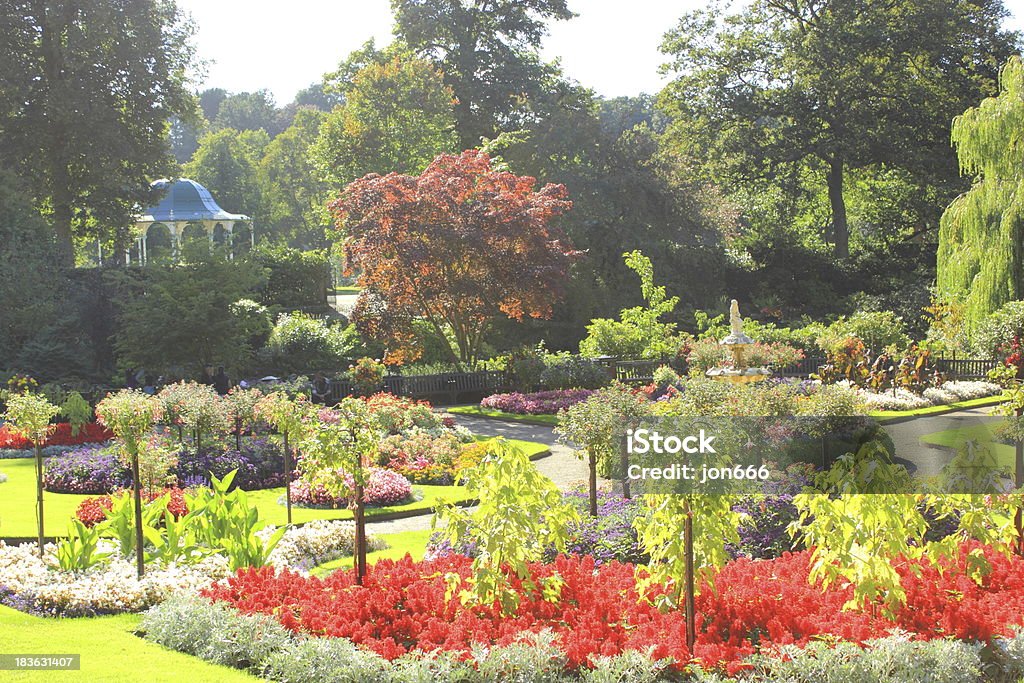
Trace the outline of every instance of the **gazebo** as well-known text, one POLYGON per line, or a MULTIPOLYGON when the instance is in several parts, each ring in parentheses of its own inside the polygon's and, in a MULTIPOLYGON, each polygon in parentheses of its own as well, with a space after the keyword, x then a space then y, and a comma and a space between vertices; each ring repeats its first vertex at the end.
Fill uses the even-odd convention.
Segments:
POLYGON ((145 209, 136 219, 137 248, 127 253, 127 261, 131 263, 134 250, 139 261, 144 264, 157 255, 162 254, 177 260, 181 257, 183 245, 193 240, 205 240, 210 245, 218 245, 226 248, 229 258, 248 250, 254 245, 254 235, 249 216, 227 212, 220 207, 206 188, 193 180, 182 178, 173 181, 166 179, 154 181, 152 187, 166 192, 160 202, 154 206, 145 209))

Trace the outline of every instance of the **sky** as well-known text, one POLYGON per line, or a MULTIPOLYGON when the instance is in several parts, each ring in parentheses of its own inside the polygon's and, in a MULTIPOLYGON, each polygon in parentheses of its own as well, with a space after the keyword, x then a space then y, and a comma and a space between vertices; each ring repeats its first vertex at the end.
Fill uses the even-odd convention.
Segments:
MULTIPOLYGON (((193 16, 197 29, 196 41, 199 58, 206 63, 200 88, 219 87, 235 92, 269 88, 279 106, 290 102, 297 91, 316 81, 371 37, 380 48, 391 41, 392 19, 389 0, 178 0, 178 5, 193 16)), ((665 57, 658 50, 662 37, 684 12, 706 4, 701 0, 569 0, 569 8, 579 15, 574 19, 551 24, 541 52, 546 60, 559 59, 567 76, 607 97, 657 92, 667 80, 657 72, 665 57)), ((1014 16, 1008 26, 1024 31, 1024 0, 1003 0, 1014 16)))

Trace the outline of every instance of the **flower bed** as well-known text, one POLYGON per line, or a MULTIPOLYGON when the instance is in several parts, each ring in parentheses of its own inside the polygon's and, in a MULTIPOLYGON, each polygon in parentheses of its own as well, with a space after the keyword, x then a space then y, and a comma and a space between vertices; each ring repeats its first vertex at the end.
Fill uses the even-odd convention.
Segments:
MULTIPOLYGON (((87 498, 81 502, 76 510, 76 518, 89 528, 106 519, 105 511, 111 510, 113 504, 111 494, 87 498)), ((151 492, 144 489, 141 493, 143 500, 149 502, 168 494, 170 495, 166 509, 171 512, 176 519, 188 513, 188 507, 184 497, 184 491, 177 488, 167 488, 151 492)), ((115 492, 115 496, 124 492, 115 492)))
POLYGON ((997 395, 1002 391, 1001 387, 994 383, 978 381, 948 381, 937 387, 927 388, 919 395, 902 388, 879 393, 858 389, 858 394, 870 410, 881 411, 896 411, 915 410, 997 395))
POLYGON ((90 494, 102 494, 109 493, 119 488, 127 487, 130 483, 130 475, 110 450, 96 445, 89 445, 76 448, 64 454, 48 459, 45 464, 44 477, 46 490, 59 493, 90 494))
MULTIPOLYGON (((73 434, 72 426, 68 423, 59 423, 54 426, 51 433, 43 445, 48 446, 72 446, 109 441, 113 436, 109 430, 95 422, 91 422, 81 426, 77 434, 73 434)), ((12 431, 6 424, 0 427, 0 449, 13 449, 17 450, 32 449, 33 445, 30 441, 12 431)))
MULTIPOLYGON (((412 487, 410 482, 400 474, 383 468, 371 468, 364 489, 364 503, 369 506, 383 506, 400 504, 408 501, 412 496, 412 487)), ((311 487, 304 481, 298 480, 291 483, 291 496, 293 504, 305 507, 322 508, 344 508, 350 505, 351 494, 334 495, 321 486, 311 487)), ((344 478, 347 490, 351 491, 354 485, 352 475, 338 471, 338 478, 344 478)))
POLYGON ((587 399, 595 391, 586 389, 571 389, 569 390, 545 391, 527 394, 517 393, 494 394, 482 400, 480 404, 482 408, 497 410, 510 413, 526 415, 555 415, 561 410, 587 399))
POLYGON ((653 657, 671 657, 679 666, 693 660, 734 670, 754 651, 776 652, 781 645, 803 646, 821 639, 839 639, 858 643, 903 629, 923 639, 944 638, 985 641, 1008 634, 1024 620, 1024 584, 1017 579, 1024 570, 1024 558, 1004 556, 974 543, 961 546, 961 559, 944 561, 941 571, 922 563, 895 562, 908 598, 891 622, 877 611, 843 611, 853 592, 850 586, 835 585, 824 591, 808 582, 810 552, 788 553, 775 560, 736 559, 717 576, 715 592, 704 587, 697 599, 697 640, 693 653, 686 651, 684 618, 681 610, 660 611, 636 595, 633 565, 612 562, 596 566, 592 558, 559 557, 551 564, 530 565, 534 582, 557 573, 564 581, 559 599, 551 603, 526 592, 515 578, 513 584, 523 597, 515 615, 503 616, 495 606, 465 606, 458 600, 445 601, 446 574, 469 577, 471 560, 460 555, 417 563, 408 558, 395 562, 383 560, 371 567, 362 587, 356 586, 350 572, 338 572, 323 580, 266 568, 245 570, 203 592, 204 596, 233 605, 243 612, 273 615, 294 632, 348 638, 391 660, 411 651, 437 650, 468 654, 476 644, 506 645, 525 633, 550 629, 572 668, 587 664, 595 656, 650 649, 653 657), (992 569, 980 586, 965 575, 962 557, 973 550, 984 555, 992 569))
POLYGON ((173 471, 182 486, 209 486, 211 473, 218 478, 223 478, 229 471, 238 470, 233 485, 244 490, 258 490, 283 486, 285 481, 283 453, 279 445, 262 436, 243 440, 241 451, 232 446, 204 448, 198 455, 192 450, 184 450, 178 454, 178 463, 173 471))
MULTIPOLYGON (((290 529, 270 554, 270 564, 279 567, 287 567, 300 573, 305 573, 314 567, 353 554, 355 530, 354 523, 349 521, 314 520, 299 527, 290 529)), ((388 548, 387 543, 374 537, 367 537, 367 550, 371 552, 388 548)), ((273 533, 273 527, 268 528, 256 534, 265 540, 273 533)))

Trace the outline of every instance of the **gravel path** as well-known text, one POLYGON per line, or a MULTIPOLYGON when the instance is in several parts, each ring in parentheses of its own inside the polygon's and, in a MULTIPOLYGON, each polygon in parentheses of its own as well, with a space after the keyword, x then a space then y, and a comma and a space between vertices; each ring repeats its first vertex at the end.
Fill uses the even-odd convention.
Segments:
MULTIPOLYGON (((540 472, 554 481, 562 490, 566 490, 575 484, 586 481, 588 474, 586 463, 573 455, 572 449, 558 443, 551 427, 518 423, 492 419, 458 415, 454 418, 458 424, 465 427, 475 434, 486 436, 501 436, 506 438, 547 444, 551 450, 551 454, 533 461, 540 472)), ((368 520, 367 528, 370 533, 383 534, 430 529, 431 514, 400 519, 374 522, 368 520)))
POLYGON ((978 424, 996 421, 1001 418, 990 415, 991 407, 983 407, 963 410, 935 416, 921 416, 902 422, 887 425, 883 428, 891 437, 895 448, 896 460, 902 463, 916 476, 929 477, 938 475, 944 465, 955 456, 955 452, 947 448, 937 447, 921 443, 921 437, 940 431, 969 428, 978 424))

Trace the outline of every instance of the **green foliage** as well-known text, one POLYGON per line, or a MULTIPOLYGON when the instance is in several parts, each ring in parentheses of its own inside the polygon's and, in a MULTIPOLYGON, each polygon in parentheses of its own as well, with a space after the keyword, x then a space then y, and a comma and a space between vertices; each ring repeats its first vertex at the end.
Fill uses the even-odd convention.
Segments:
POLYGON ((262 196, 259 175, 259 163, 264 150, 270 141, 265 132, 242 131, 232 128, 222 128, 203 136, 199 142, 199 148, 182 170, 183 176, 198 182, 208 189, 225 210, 258 218, 262 215, 262 196))
POLYGON ((8 75, 0 99, 0 127, 4 132, 4 160, 30 183, 29 195, 46 207, 59 245, 57 264, 67 269, 74 265, 72 234, 115 238, 123 245, 127 242, 122 227, 131 224, 139 206, 148 206, 154 197, 145 180, 173 174, 166 123, 171 116, 188 117, 195 105, 189 82, 194 55, 192 23, 174 4, 148 0, 119 5, 99 0, 87 0, 71 5, 7 5, 5 30, 0 35, 0 72, 8 75))
POLYGON ((971 339, 973 350, 983 358, 1000 358, 1008 355, 1006 350, 1011 342, 1018 337, 1024 339, 1024 301, 1008 301, 976 323, 971 339))
POLYGON ((52 429, 51 420, 58 414, 60 409, 52 404, 43 396, 31 393, 10 393, 6 399, 6 408, 3 417, 13 431, 27 439, 38 448, 45 440, 52 429))
POLYGON ((231 471, 221 481, 211 474, 211 487, 200 489, 194 494, 186 497, 190 512, 188 516, 197 542, 208 548, 219 548, 228 558, 232 571, 248 567, 261 567, 267 564, 269 556, 286 531, 286 526, 280 527, 265 540, 255 534, 267 525, 260 519, 258 508, 250 504, 246 492, 237 488, 228 492, 237 471, 231 471))
MULTIPOLYGON (((568 536, 568 524, 579 521, 576 511, 562 500, 558 487, 550 480, 540 474, 523 451, 499 439, 489 445, 488 452, 477 466, 463 471, 467 493, 480 502, 472 511, 452 505, 437 507, 431 528, 445 525, 439 532, 454 545, 471 542, 479 551, 472 564, 471 588, 460 593, 463 602, 477 602, 487 606, 497 601, 505 612, 515 612, 520 595, 510 587, 509 575, 514 574, 522 580, 525 591, 539 591, 546 600, 557 601, 560 591, 559 576, 552 576, 539 586, 532 581, 528 563, 540 561, 546 548, 552 545, 559 551, 564 551, 568 536)), ((458 590, 461 581, 456 574, 449 577, 449 598, 458 590)))
POLYGON ((585 400, 559 412, 559 423, 554 430, 561 442, 574 445, 580 448, 579 455, 584 453, 590 457, 596 458, 599 473, 607 477, 618 462, 623 434, 627 428, 635 426, 642 418, 650 414, 646 399, 635 394, 626 386, 616 383, 593 394, 585 400))
POLYGON ((390 172, 418 174, 440 153, 456 151, 452 91, 443 84, 441 73, 430 63, 405 52, 387 56, 381 55, 354 73, 348 85, 344 104, 338 106, 324 119, 319 136, 311 151, 321 173, 336 189, 369 173, 386 174, 390 172))
POLYGON ((951 202, 940 223, 937 281, 940 299, 966 302, 967 330, 972 331, 987 316, 1009 301, 1024 297, 1024 282, 1021 275, 1024 264, 1018 247, 1024 238, 1024 161, 1021 150, 1021 131, 1024 126, 1024 63, 1016 55, 1007 62, 1000 74, 1000 94, 983 101, 954 119, 952 137, 963 173, 975 175, 973 188, 951 202))
POLYGON ((326 307, 326 289, 330 280, 330 266, 326 253, 322 251, 304 251, 283 246, 260 243, 247 258, 264 270, 267 276, 259 291, 259 301, 267 307, 280 307, 285 309, 326 307))
POLYGON ((74 391, 69 393, 61 404, 60 409, 60 414, 64 416, 70 423, 73 435, 77 436, 82 426, 91 421, 93 416, 93 412, 91 406, 82 396, 79 392, 74 391))
POLYGON ((110 273, 110 281, 118 287, 119 323, 115 331, 115 346, 122 366, 141 367, 172 376, 183 369, 194 372, 208 366, 224 366, 235 373, 249 365, 254 349, 248 345, 254 328, 250 312, 243 307, 232 310, 232 305, 244 299, 250 299, 266 275, 261 268, 244 260, 225 261, 214 260, 185 266, 149 266, 141 273, 118 271, 110 273))
POLYGON ((689 494, 685 495, 648 495, 644 496, 644 508, 634 521, 640 543, 651 559, 647 564, 637 568, 637 586, 641 593, 652 589, 669 591, 656 598, 659 603, 675 608, 682 607, 685 585, 686 554, 684 540, 684 524, 688 516, 692 518, 695 586, 705 581, 712 586, 716 570, 730 559, 725 545, 740 543, 738 531, 743 516, 733 511, 731 497, 723 495, 689 494))
POLYGON ((300 312, 281 315, 271 333, 266 346, 260 353, 260 359, 265 363, 284 372, 308 373, 315 370, 338 373, 346 359, 359 352, 361 343, 355 326, 346 326, 336 322, 332 324, 300 312))
POLYGON ((622 310, 618 321, 607 319, 594 319, 587 327, 587 337, 580 342, 580 353, 585 356, 593 357, 605 355, 629 358, 648 358, 673 357, 677 354, 680 344, 674 324, 661 322, 662 317, 672 313, 679 301, 679 297, 667 297, 665 288, 654 284, 653 268, 650 259, 638 251, 623 254, 626 265, 640 277, 642 295, 647 303, 647 307, 636 307, 622 310))
POLYGON ((57 544, 56 555, 59 568, 64 571, 85 571, 99 563, 110 555, 105 552, 96 552, 101 532, 95 527, 90 529, 77 519, 72 519, 69 525, 69 533, 68 538, 62 540, 57 544))
POLYGON ((368 357, 361 357, 349 369, 347 375, 352 383, 356 393, 362 396, 368 396, 380 389, 386 372, 386 365, 368 357))

